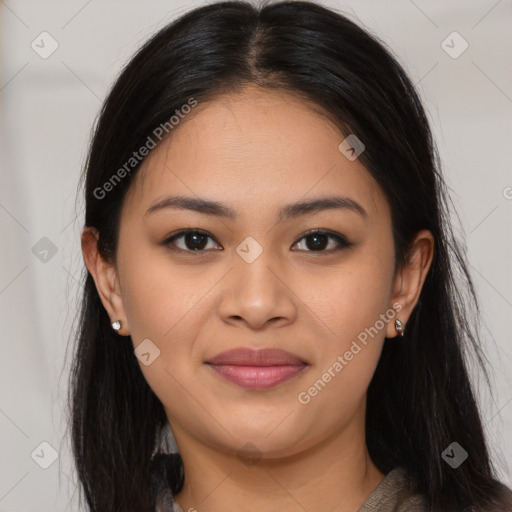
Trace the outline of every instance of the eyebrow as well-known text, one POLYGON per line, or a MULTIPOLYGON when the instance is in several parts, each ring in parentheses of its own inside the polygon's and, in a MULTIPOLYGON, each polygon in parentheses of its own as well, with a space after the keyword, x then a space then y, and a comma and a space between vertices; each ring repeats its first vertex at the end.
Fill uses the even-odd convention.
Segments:
MULTIPOLYGON (((336 209, 342 209, 354 212, 365 218, 369 217, 366 210, 357 202, 350 198, 343 196, 329 196, 329 197, 300 201, 283 206, 279 211, 278 217, 280 222, 286 220, 300 216, 325 210, 336 209)), ((228 206, 216 201, 184 196, 170 196, 152 205, 145 213, 144 216, 168 208, 172 208, 195 211, 204 214, 217 216, 228 219, 233 220, 237 218, 237 212, 228 206)))

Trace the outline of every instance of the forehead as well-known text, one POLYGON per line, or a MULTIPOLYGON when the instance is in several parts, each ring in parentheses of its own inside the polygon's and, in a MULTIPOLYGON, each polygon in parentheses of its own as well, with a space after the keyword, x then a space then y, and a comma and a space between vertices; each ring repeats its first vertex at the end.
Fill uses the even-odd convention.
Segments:
POLYGON ((142 209, 171 193, 213 199, 232 205, 237 211, 255 214, 254 206, 260 209, 296 201, 304 197, 316 197, 339 193, 363 203, 370 214, 382 215, 388 213, 387 202, 379 186, 358 159, 351 161, 340 151, 339 146, 346 136, 323 114, 320 108, 285 92, 265 90, 257 87, 249 87, 238 93, 222 96, 212 101, 200 103, 188 114, 183 117, 167 139, 154 149, 143 163, 131 186, 126 201, 134 208, 142 209))

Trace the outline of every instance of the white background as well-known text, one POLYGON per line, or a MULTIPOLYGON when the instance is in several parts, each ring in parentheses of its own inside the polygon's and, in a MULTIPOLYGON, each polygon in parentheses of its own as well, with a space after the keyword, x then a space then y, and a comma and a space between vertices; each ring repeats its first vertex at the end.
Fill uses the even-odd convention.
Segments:
MULTIPOLYGON (((6 0, 0 3, 1 45, 0 91, 1 119, 0 236, 1 257, 0 274, 0 512, 77 510, 74 475, 65 434, 64 402, 67 388, 66 349, 76 308, 78 280, 83 267, 79 242, 83 216, 81 200, 75 208, 76 190, 91 126, 110 85, 123 65, 141 43, 163 25, 191 7, 205 2, 73 0, 62 2, 43 0, 6 0), (60 46, 48 59, 42 59, 30 46, 43 30, 49 32, 60 46), (47 469, 40 468, 30 455, 45 440, 58 452, 58 459, 47 469), (33 254, 32 247, 43 237, 49 238, 58 250, 45 264, 33 254)), ((512 3, 508 0, 449 1, 358 1, 320 3, 336 8, 364 24, 390 46, 417 85, 430 116, 443 161, 445 174, 465 233, 470 267, 481 301, 485 328, 482 342, 490 360, 495 386, 495 402, 482 394, 482 412, 501 479, 512 487, 512 386, 507 374, 512 366, 509 321, 512 316, 512 188, 511 160, 512 134, 512 3), (455 30, 470 44, 458 59, 450 58, 440 43, 455 30)), ((50 448, 42 446, 35 451, 49 463, 50 448)))

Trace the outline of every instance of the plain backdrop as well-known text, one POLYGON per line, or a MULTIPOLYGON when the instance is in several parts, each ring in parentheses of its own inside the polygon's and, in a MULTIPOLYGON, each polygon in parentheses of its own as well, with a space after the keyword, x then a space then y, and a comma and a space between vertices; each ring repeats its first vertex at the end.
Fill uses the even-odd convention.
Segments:
MULTIPOLYGON (((206 2, 73 0, 62 2, 43 0, 7 0, 0 2, 1 46, 0 90, 1 120, 0 236, 1 257, 0 274, 0 512, 77 510, 75 477, 66 434, 67 348, 77 304, 78 284, 83 267, 79 241, 83 220, 82 202, 75 203, 76 191, 92 125, 109 87, 128 58, 156 30, 190 8, 206 2)), ((482 342, 492 368, 495 394, 493 402, 480 381, 482 415, 502 480, 512 487, 512 388, 510 375, 512 351, 509 321, 512 316, 512 176, 511 172, 512 122, 512 3, 508 0, 449 1, 362 0, 319 2, 342 11, 372 31, 394 51, 418 88, 427 109, 442 158, 445 174, 460 221, 458 231, 465 233, 470 268, 481 301, 484 326, 482 342), (467 43, 468 47, 460 56, 454 57, 467 43)))

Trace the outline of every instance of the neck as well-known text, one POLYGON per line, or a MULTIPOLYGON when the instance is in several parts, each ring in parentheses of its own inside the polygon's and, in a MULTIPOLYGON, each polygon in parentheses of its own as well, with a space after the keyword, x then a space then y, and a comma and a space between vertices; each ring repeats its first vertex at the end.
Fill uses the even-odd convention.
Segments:
POLYGON ((319 510, 334 512, 356 512, 384 477, 371 460, 368 454, 364 437, 364 428, 350 427, 333 435, 305 451, 283 458, 269 458, 243 459, 202 444, 190 437, 177 426, 172 426, 185 467, 185 483, 181 492, 176 495, 175 499, 184 511, 211 512, 215 511, 232 512, 243 510, 264 510, 269 512, 294 511, 301 512, 319 510))

